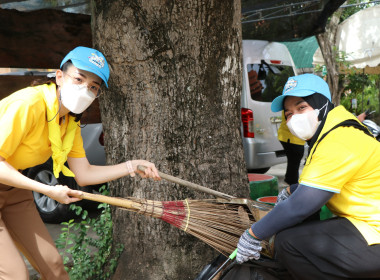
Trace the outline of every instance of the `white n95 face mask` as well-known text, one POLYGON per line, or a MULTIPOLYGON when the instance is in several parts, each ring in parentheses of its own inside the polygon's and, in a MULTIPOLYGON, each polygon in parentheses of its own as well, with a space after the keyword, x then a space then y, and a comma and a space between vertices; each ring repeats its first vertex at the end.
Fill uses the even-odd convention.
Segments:
POLYGON ((295 136, 303 140, 308 140, 312 138, 316 131, 320 123, 320 121, 318 121, 319 109, 314 109, 316 110, 305 112, 307 113, 299 114, 294 114, 291 118, 287 123, 287 125, 291 133, 295 136))
POLYGON ((87 85, 77 85, 68 83, 64 83, 60 89, 60 93, 62 104, 69 110, 73 113, 78 114, 83 113, 91 104, 95 100, 96 96, 92 92, 88 90, 87 85))

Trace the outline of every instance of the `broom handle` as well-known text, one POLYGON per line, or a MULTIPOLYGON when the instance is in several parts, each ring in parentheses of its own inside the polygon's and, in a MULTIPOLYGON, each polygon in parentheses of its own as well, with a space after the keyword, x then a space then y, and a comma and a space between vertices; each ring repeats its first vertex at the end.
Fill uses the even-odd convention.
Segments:
POLYGON ((227 259, 213 274, 212 276, 207 279, 209 280, 213 280, 218 273, 224 268, 229 261, 234 259, 236 257, 238 249, 235 249, 235 250, 227 259))
MULTIPOLYGON (((159 176, 171 182, 172 182, 191 188, 195 190, 200 191, 225 199, 230 200, 235 197, 232 196, 224 193, 219 192, 209 188, 193 183, 173 176, 158 171, 159 176)), ((139 170, 144 172, 146 167, 139 164, 138 168, 139 170)))
POLYGON ((105 203, 120 207, 127 208, 127 209, 140 210, 141 206, 140 204, 127 199, 112 197, 107 196, 98 194, 94 194, 85 192, 83 192, 81 196, 78 197, 80 198, 90 200, 102 203, 105 203))

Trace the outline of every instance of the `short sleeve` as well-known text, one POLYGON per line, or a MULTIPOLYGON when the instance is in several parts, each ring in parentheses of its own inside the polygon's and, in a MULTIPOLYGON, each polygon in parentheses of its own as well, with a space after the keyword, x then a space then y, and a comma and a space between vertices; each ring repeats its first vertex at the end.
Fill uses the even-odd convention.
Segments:
POLYGON ((350 146, 347 142, 337 138, 338 137, 331 137, 328 135, 317 147, 315 152, 312 156, 310 162, 307 162, 300 177, 300 183, 307 186, 329 191, 339 193, 343 186, 354 176, 361 166, 361 159, 357 154, 350 146))
POLYGON ((2 105, 0 111, 0 155, 6 159, 13 154, 23 140, 29 132, 33 128, 35 120, 34 112, 27 102, 23 100, 15 100, 8 103, 2 105))
POLYGON ((68 157, 79 158, 86 157, 85 151, 83 145, 83 140, 81 134, 80 122, 79 124, 78 122, 78 127, 76 130, 73 146, 71 151, 69 152, 68 157))

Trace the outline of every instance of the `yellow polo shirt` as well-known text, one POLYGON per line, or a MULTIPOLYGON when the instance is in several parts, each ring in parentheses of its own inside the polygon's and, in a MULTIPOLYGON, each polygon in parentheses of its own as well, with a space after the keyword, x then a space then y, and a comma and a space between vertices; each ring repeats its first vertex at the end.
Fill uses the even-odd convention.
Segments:
MULTIPOLYGON (((5 98, 0 101, 0 155, 10 164, 17 169, 26 169, 46 162, 52 156, 51 144, 48 135, 48 124, 47 120, 46 107, 41 86, 29 87, 16 92, 5 98)), ((78 122, 78 128, 77 128, 73 146, 71 151, 67 157, 86 157, 83 145, 83 141, 81 135, 81 130, 78 122)), ((68 122, 68 115, 64 116, 66 120, 60 124, 62 140, 64 138, 68 122)), ((55 92, 56 88, 55 84, 51 84, 48 89, 55 92)), ((58 100, 55 100, 55 107, 58 108, 58 100)))
MULTIPOLYGON (((346 218, 351 221, 367 241, 369 245, 376 244, 380 244, 380 143, 374 138, 370 137, 363 132, 353 127, 339 127, 331 131, 317 146, 319 138, 313 147, 307 160, 300 178, 300 183, 307 186, 330 191, 335 193, 332 198, 328 201, 327 206, 335 215, 346 218)), ((324 126, 319 136, 320 137, 337 124, 348 119, 357 119, 341 105, 329 112, 324 126)))

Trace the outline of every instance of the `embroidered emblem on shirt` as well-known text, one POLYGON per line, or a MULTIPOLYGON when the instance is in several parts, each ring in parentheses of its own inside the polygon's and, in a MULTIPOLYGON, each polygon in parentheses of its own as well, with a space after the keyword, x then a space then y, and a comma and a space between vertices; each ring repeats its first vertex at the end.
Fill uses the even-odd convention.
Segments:
POLYGON ((94 53, 92 53, 90 54, 93 56, 89 57, 89 61, 95 65, 100 68, 103 68, 105 64, 105 62, 104 58, 103 58, 99 56, 94 53))
POLYGON ((289 79, 285 85, 284 90, 284 94, 285 94, 296 87, 297 85, 297 81, 294 79, 289 79))

